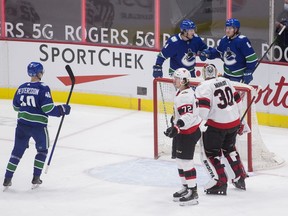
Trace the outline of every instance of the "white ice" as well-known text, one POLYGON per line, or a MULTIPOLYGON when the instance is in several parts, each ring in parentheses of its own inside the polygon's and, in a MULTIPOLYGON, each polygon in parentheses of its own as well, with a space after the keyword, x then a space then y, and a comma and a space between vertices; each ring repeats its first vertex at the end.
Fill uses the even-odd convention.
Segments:
MULTIPOLYGON (((247 191, 236 190, 232 185, 228 186, 227 196, 207 196, 203 190, 203 185, 208 179, 199 160, 195 159, 198 177, 199 205, 182 207, 172 201, 172 194, 181 187, 177 174, 175 161, 171 159, 153 160, 153 122, 152 113, 112 108, 80 105, 72 104, 71 115, 65 117, 61 132, 59 137, 48 173, 42 175, 43 184, 37 190, 31 190, 31 183, 35 150, 32 140, 29 147, 26 151, 14 175, 12 186, 5 192, 0 191, 0 214, 4 216, 49 216, 53 215, 82 216, 125 216, 129 215, 144 216, 157 216, 162 215, 169 216, 202 215, 240 216, 261 215, 278 216, 287 215, 288 209, 288 168, 287 164, 279 168, 251 173, 246 181, 247 191)), ((6 167, 13 145, 17 113, 13 111, 11 100, 0 100, 0 173, 3 181, 6 167)), ((288 129, 260 126, 260 131, 267 147, 272 151, 288 161, 288 129)), ((48 126, 52 147, 61 118, 50 117, 48 126)))

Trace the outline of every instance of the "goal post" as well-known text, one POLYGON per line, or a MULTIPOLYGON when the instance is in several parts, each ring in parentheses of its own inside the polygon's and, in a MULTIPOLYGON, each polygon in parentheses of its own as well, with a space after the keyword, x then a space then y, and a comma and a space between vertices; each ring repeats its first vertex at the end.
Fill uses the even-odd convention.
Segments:
MULTIPOLYGON (((242 83, 232 82, 236 90, 240 92, 242 97, 243 110, 243 114, 248 106, 249 107, 244 119, 250 128, 251 132, 240 136, 237 135, 237 141, 236 145, 241 157, 246 163, 248 172, 276 167, 283 164, 284 160, 268 150, 263 141, 260 135, 255 105, 253 101, 251 107, 250 106, 253 96, 255 96, 257 86, 250 86, 242 83)), ((164 155, 171 155, 172 139, 165 136, 164 132, 167 128, 167 117, 170 125, 170 118, 173 114, 173 109, 174 99, 176 91, 171 78, 156 78, 153 82, 153 102, 154 136, 154 158, 157 159, 164 155)), ((192 88, 196 88, 201 81, 199 78, 192 78, 190 82, 192 88)), ((196 153, 201 150, 196 147, 196 153)))

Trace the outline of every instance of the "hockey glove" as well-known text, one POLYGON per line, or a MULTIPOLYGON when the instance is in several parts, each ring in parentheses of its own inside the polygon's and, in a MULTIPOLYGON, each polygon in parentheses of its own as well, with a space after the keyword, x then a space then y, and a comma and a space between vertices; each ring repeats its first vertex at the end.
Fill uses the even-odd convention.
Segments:
POLYGON ((163 133, 167 136, 171 138, 177 137, 175 136, 180 133, 180 127, 183 127, 184 125, 184 124, 183 120, 179 119, 177 122, 177 124, 168 128, 167 129, 167 130, 163 133))
POLYGON ((242 123, 241 123, 237 132, 239 136, 240 134, 240 136, 243 135, 244 128, 244 124, 242 123))
POLYGON ((162 78, 163 77, 162 66, 158 65, 154 65, 153 68, 153 77, 156 78, 161 77, 162 78))
POLYGON ((207 49, 206 49, 202 51, 201 50, 199 57, 201 60, 201 61, 205 61, 206 59, 210 57, 211 52, 207 49))
POLYGON ((176 135, 180 133, 180 130, 178 126, 176 125, 168 128, 167 129, 164 133, 167 137, 173 138, 177 136, 176 135))
POLYGON ((243 81, 245 84, 249 84, 253 79, 253 75, 252 77, 253 71, 249 69, 247 69, 243 74, 243 81))
POLYGON ((67 115, 71 114, 70 113, 71 107, 70 105, 62 104, 63 105, 59 105, 57 106, 59 110, 60 114, 60 116, 67 115))

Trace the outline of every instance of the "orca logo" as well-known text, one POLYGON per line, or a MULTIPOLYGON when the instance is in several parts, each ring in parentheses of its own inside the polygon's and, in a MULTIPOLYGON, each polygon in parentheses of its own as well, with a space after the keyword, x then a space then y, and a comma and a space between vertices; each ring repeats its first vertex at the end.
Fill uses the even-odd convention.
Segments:
POLYGON ((230 50, 229 46, 225 52, 224 51, 223 59, 226 65, 232 65, 236 63, 237 62, 236 59, 236 54, 230 50))
POLYGON ((183 65, 188 66, 186 67, 190 67, 194 65, 195 65, 196 61, 195 56, 196 58, 196 53, 194 52, 190 49, 188 49, 188 52, 184 54, 184 55, 181 61, 183 65))

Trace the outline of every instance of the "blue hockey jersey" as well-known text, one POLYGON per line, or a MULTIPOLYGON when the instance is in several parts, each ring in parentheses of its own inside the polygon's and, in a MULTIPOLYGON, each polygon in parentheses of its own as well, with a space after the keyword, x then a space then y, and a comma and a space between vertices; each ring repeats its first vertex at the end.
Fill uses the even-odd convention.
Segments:
POLYGON ((221 39, 218 47, 214 48, 208 48, 211 52, 209 59, 221 58, 224 63, 224 73, 229 76, 236 77, 242 77, 245 70, 255 71, 254 70, 257 63, 258 59, 253 48, 252 48, 251 44, 249 40, 246 36, 242 35, 237 35, 235 38, 231 39, 225 36, 221 39))
POLYGON ((157 57, 156 64, 162 66, 163 62, 167 59, 170 58, 170 62, 169 75, 173 75, 174 71, 179 68, 185 68, 190 71, 194 73, 194 68, 196 64, 196 57, 197 53, 205 49, 207 49, 207 46, 200 37, 196 34, 195 33, 193 37, 191 40, 185 41, 182 39, 180 34, 175 34, 169 38, 165 45, 160 52, 157 57))
POLYGON ((35 126, 41 126, 45 127, 48 122, 48 115, 60 117, 61 115, 60 111, 57 106, 54 105, 53 100, 51 96, 50 88, 42 82, 28 82, 23 84, 19 87, 15 93, 13 100, 13 106, 14 110, 18 112, 18 122, 28 125, 35 126))

